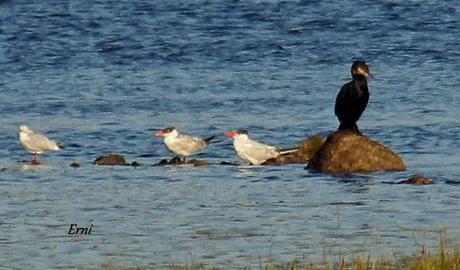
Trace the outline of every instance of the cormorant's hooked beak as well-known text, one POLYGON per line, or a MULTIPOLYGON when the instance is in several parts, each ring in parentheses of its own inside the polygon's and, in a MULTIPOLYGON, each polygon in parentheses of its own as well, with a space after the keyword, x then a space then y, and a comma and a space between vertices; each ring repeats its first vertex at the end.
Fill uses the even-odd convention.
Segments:
POLYGON ((361 67, 358 67, 355 73, 353 74, 364 76, 367 78, 373 79, 373 75, 370 71, 367 66, 365 68, 361 67))

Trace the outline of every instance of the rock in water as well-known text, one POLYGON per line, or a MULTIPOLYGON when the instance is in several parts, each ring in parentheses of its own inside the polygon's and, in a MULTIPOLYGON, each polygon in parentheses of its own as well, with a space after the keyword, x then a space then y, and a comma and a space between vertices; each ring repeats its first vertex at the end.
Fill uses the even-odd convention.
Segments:
POLYGON ((323 145, 325 141, 321 137, 319 134, 317 134, 310 137, 298 146, 299 150, 297 154, 305 159, 303 160, 309 161, 314 155, 323 145))
POLYGON ((364 172, 387 171, 402 171, 407 169, 399 155, 395 153, 387 147, 377 142, 370 140, 368 137, 344 130, 342 131, 337 131, 329 135, 325 143, 315 154, 309 163, 309 168, 327 173, 341 173, 364 172))
POLYGON ((70 164, 70 167, 77 168, 79 168, 81 166, 80 163, 76 162, 74 162, 70 164))
POLYGON ((101 156, 96 159, 93 163, 93 164, 98 165, 112 165, 110 166, 117 165, 127 165, 127 163, 124 157, 120 155, 116 154, 112 154, 105 156, 101 156))
POLYGON ((189 161, 188 160, 187 164, 192 164, 197 167, 202 166, 210 165, 210 163, 204 160, 201 160, 193 159, 189 161))
POLYGON ((305 164, 313 157, 314 153, 320 149, 324 142, 320 135, 313 135, 307 139, 297 146, 298 150, 292 153, 279 155, 277 158, 266 160, 262 165, 273 165, 296 164, 305 164))
POLYGON ((191 159, 193 160, 188 161, 184 161, 177 157, 175 157, 170 160, 164 159, 161 160, 157 163, 152 165, 155 166, 174 165, 192 165, 197 167, 201 166, 210 165, 211 163, 207 161, 203 160, 191 159))
POLYGON ((407 180, 404 180, 397 183, 398 184, 404 184, 421 185, 429 185, 434 184, 433 180, 421 175, 416 175, 411 177, 407 180))

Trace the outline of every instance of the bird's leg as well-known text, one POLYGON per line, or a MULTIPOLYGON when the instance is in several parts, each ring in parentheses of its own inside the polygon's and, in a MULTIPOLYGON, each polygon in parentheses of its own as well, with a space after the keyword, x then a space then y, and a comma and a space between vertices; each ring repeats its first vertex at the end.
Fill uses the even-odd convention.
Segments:
POLYGON ((39 157, 40 156, 36 153, 35 152, 33 159, 31 163, 34 165, 40 164, 39 157))
POLYGON ((359 135, 363 135, 362 134, 359 130, 357 124, 355 123, 353 128, 355 132, 359 135))

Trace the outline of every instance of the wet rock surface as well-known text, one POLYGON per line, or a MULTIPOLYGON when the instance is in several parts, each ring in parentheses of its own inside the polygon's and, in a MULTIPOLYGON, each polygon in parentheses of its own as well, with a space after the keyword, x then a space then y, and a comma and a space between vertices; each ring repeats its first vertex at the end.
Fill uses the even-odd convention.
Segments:
POLYGON ((163 159, 153 165, 156 166, 175 165, 192 165, 197 167, 199 166, 203 166, 210 165, 211 163, 207 161, 203 160, 193 159, 188 161, 184 161, 177 157, 175 157, 169 160, 167 159, 163 159))
POLYGON ((113 166, 117 165, 124 166, 131 165, 127 163, 125 158, 122 156, 118 154, 111 154, 106 156, 101 156, 95 159, 93 163, 93 164, 98 165, 102 165, 113 166))
POLYGON ((348 131, 337 131, 329 135, 323 146, 318 150, 310 161, 308 167, 321 172, 328 173, 343 173, 364 172, 387 171, 402 171, 407 168, 400 156, 387 147, 364 136, 348 131))
POLYGON ((281 155, 276 158, 272 159, 270 159, 261 164, 262 165, 277 165, 296 164, 305 164, 309 161, 307 159, 306 161, 303 157, 295 155, 296 154, 289 154, 285 155, 281 155))
POLYGON ((76 162, 74 162, 70 164, 70 167, 74 168, 78 168, 81 167, 80 163, 76 162))
POLYGON ((409 179, 398 182, 396 183, 399 184, 403 184, 420 185, 429 185, 434 184, 433 180, 431 180, 431 179, 421 175, 415 175, 409 178, 409 179))

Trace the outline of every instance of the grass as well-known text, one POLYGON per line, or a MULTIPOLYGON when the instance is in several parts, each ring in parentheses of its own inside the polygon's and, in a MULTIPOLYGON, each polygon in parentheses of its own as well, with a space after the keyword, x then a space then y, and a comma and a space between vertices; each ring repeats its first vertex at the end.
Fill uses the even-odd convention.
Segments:
MULTIPOLYGON (((448 247, 445 233, 442 233, 438 249, 429 251, 422 247, 415 254, 408 256, 403 256, 390 258, 386 257, 374 257, 367 255, 353 256, 349 258, 343 258, 334 261, 324 258, 322 262, 310 262, 305 259, 295 259, 289 262, 269 262, 264 265, 261 264, 258 269, 263 270, 358 270, 460 270, 460 246, 448 247)), ((108 265, 100 266, 104 270, 135 270, 166 269, 177 270, 194 270, 203 269, 207 270, 216 269, 248 269, 250 268, 227 266, 214 266, 202 263, 179 264, 172 263, 141 267, 119 267, 108 265)))

